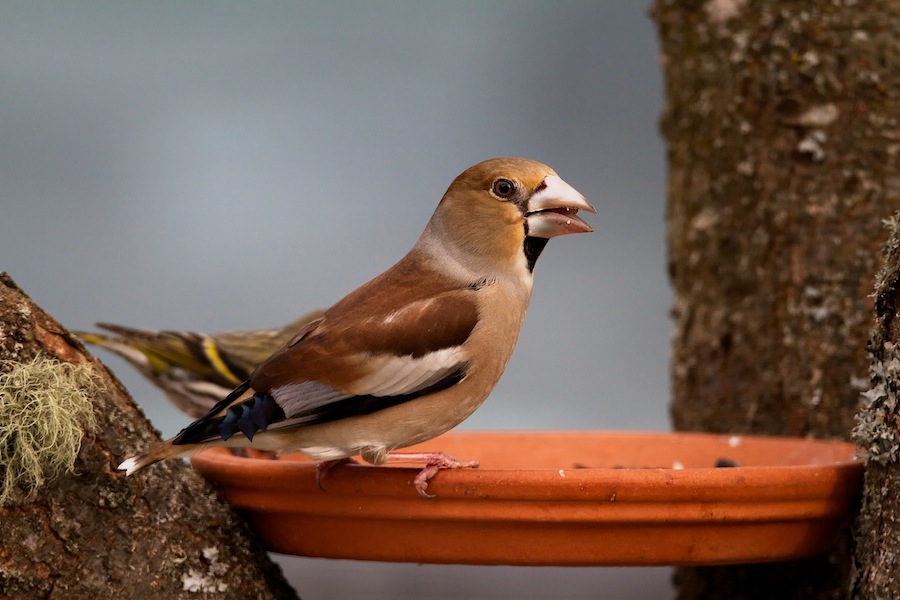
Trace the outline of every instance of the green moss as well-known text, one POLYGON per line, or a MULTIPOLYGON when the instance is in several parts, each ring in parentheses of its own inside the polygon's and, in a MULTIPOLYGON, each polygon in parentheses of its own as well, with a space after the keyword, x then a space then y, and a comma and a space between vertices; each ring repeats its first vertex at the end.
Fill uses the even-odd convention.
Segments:
POLYGON ((89 364, 74 365, 38 355, 31 362, 0 361, 0 507, 10 502, 16 489, 31 497, 40 486, 63 473, 72 472, 84 431, 93 431, 97 424, 92 408, 92 399, 102 388, 89 364))

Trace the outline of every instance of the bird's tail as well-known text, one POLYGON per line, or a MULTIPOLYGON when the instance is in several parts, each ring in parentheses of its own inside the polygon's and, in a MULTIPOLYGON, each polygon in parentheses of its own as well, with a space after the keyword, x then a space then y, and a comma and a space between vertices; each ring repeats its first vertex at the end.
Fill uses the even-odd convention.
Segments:
POLYGON ((94 345, 107 350, 121 357, 149 378, 153 379, 153 368, 150 361, 151 357, 145 349, 126 338, 112 336, 97 332, 88 332, 76 331, 72 332, 85 343, 94 345))
POLYGON ((77 331, 73 332, 85 342, 115 351, 122 346, 133 347, 142 343, 158 343, 160 332, 147 329, 140 329, 100 322, 95 325, 111 333, 77 331))
POLYGON ((79 331, 73 331, 74 334, 85 342, 96 345, 101 346, 108 341, 108 337, 102 333, 79 331))
POLYGON ((212 408, 207 415, 195 421, 175 436, 165 441, 154 443, 142 452, 126 459, 117 467, 130 475, 156 462, 194 453, 210 446, 249 446, 256 431, 265 429, 270 419, 279 419, 277 412, 282 411, 269 395, 259 397, 251 396, 247 402, 244 394, 251 390, 249 381, 245 381, 212 408), (233 436, 239 431, 244 432, 246 436, 233 436))
POLYGON ((117 338, 98 332, 94 332, 74 331, 73 333, 85 343, 94 345, 104 348, 121 355, 128 353, 130 358, 135 349, 131 346, 123 339, 117 338))
POLYGON ((130 475, 148 466, 160 461, 195 452, 200 449, 203 445, 183 445, 177 446, 172 444, 171 441, 164 441, 155 443, 142 452, 126 459, 118 466, 118 470, 122 470, 126 471, 126 475, 130 475))

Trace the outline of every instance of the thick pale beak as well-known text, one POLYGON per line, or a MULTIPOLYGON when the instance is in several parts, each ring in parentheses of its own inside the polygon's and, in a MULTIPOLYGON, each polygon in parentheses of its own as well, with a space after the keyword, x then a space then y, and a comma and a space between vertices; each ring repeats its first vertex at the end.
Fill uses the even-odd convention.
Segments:
POLYGON ((526 218, 528 228, 527 235, 532 237, 551 238, 556 236, 577 233, 593 232, 593 228, 576 215, 580 209, 594 214, 596 211, 577 190, 555 175, 548 175, 544 181, 544 187, 534 194, 529 200, 526 218))

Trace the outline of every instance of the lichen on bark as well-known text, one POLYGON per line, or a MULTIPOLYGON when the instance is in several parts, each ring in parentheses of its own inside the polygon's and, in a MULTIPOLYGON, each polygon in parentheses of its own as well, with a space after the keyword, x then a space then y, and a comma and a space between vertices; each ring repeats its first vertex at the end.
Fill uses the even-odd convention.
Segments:
POLYGON ((89 364, 75 365, 38 355, 27 361, 0 361, 0 507, 12 502, 23 502, 31 498, 42 485, 65 473, 73 473, 83 433, 96 431, 96 421, 91 401, 101 390, 99 379, 89 364))
POLYGON ((868 460, 865 479, 862 509, 855 525, 855 548, 852 598, 856 600, 873 600, 885 598, 900 598, 900 495, 900 463, 898 459, 898 444, 900 440, 900 414, 898 382, 900 378, 900 322, 898 318, 900 283, 900 215, 896 215, 886 222, 891 233, 884 250, 885 262, 875 282, 875 323, 869 345, 871 360, 871 386, 866 395, 866 402, 858 415, 853 437, 868 460))

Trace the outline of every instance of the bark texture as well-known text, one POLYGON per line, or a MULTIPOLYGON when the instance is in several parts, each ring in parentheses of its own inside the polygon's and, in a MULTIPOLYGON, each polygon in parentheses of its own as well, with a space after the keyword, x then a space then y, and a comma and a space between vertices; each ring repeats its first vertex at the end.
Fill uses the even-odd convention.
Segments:
POLYGON ((872 386, 866 395, 867 401, 859 416, 853 438, 868 455, 862 511, 856 525, 855 573, 852 598, 859 600, 900 599, 900 491, 900 401, 900 318, 900 220, 899 213, 891 222, 891 236, 886 247, 884 267, 877 280, 875 294, 875 325, 870 342, 872 386))
MULTIPOLYGON (((94 397, 93 408, 98 427, 94 433, 85 434, 74 466, 75 472, 44 484, 31 498, 20 492, 10 504, 0 508, 0 598, 57 598, 71 600, 106 598, 242 598, 291 599, 297 596, 270 560, 255 535, 228 503, 187 465, 175 460, 126 479, 115 467, 123 457, 159 437, 116 378, 69 333, 28 298, 5 273, 0 273, 0 360, 27 361, 39 355, 72 364, 91 364, 104 390, 94 397)), ((3 453, 0 448, 0 470, 9 466, 3 453)))
MULTIPOLYGON (((872 302, 870 295, 886 235, 882 222, 900 206, 897 172, 900 135, 900 56, 896 32, 900 30, 900 1, 871 3, 825 0, 782 2, 656 0, 651 11, 659 29, 666 86, 666 107, 660 124, 667 143, 669 267, 675 294, 672 358, 673 396, 672 413, 675 429, 840 438, 849 438, 861 393, 868 388, 868 363, 865 350, 871 328, 872 302)), ((849 540, 831 556, 779 565, 677 570, 676 581, 681 598, 841 598, 849 586, 849 540)))

